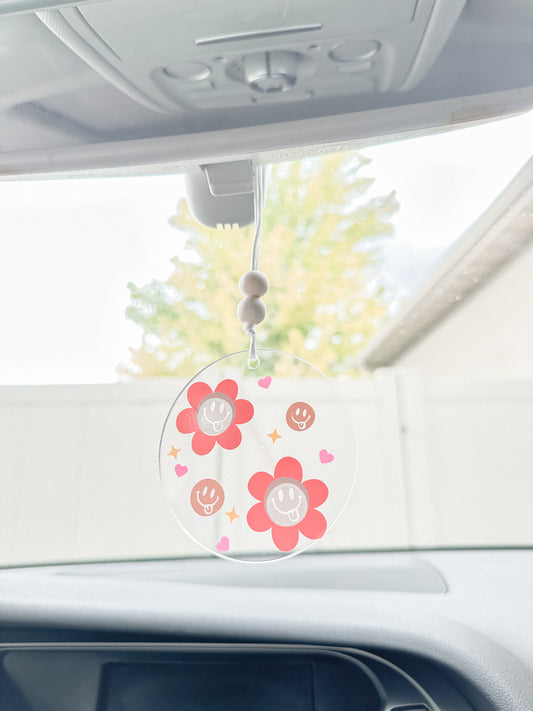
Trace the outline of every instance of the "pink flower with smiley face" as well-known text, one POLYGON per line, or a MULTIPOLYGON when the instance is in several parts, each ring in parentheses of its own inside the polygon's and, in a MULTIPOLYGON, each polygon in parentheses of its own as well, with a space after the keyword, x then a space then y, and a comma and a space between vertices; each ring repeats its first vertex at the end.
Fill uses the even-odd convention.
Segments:
POLYGON ((291 552, 298 543, 300 533, 309 539, 316 540, 323 536, 327 528, 327 522, 323 514, 315 509, 328 498, 328 488, 321 480, 313 479, 303 481, 303 470, 299 461, 291 457, 284 457, 278 461, 274 471, 274 475, 261 471, 254 474, 249 481, 248 486, 249 491, 259 502, 248 511, 247 522, 252 530, 262 532, 272 529, 273 542, 278 549, 285 552, 291 552))
POLYGON ((246 423, 252 419, 254 412, 253 404, 244 399, 237 399, 238 385, 234 380, 228 379, 219 383, 214 391, 204 382, 197 382, 192 384, 187 391, 187 398, 191 407, 181 411, 177 416, 176 425, 179 431, 186 434, 194 433, 191 446, 194 452, 199 455, 205 455, 211 452, 217 442, 223 449, 232 450, 238 447, 243 439, 238 425, 246 423))

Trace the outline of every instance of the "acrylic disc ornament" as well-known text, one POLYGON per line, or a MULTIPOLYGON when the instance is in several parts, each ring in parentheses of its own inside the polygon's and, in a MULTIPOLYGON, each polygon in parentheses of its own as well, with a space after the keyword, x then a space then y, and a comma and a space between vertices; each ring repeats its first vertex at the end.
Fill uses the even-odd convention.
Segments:
POLYGON ((201 546, 222 557, 251 561, 269 561, 296 554, 324 538, 346 505, 354 484, 356 464, 356 443, 350 414, 335 384, 310 364, 290 354, 261 349, 257 352, 261 363, 257 369, 248 368, 248 352, 239 352, 220 359, 199 372, 180 392, 169 413, 162 434, 159 453, 161 478, 170 507, 181 526, 201 546))

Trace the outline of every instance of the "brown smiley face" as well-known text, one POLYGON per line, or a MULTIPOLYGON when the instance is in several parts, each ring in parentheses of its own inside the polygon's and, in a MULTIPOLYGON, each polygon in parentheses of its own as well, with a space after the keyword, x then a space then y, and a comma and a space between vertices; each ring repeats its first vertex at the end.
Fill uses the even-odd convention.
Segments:
POLYGON ((294 402, 288 409, 286 415, 287 424, 294 430, 299 431, 305 431, 311 427, 315 420, 315 411, 308 403, 302 402, 294 402))
POLYGON ((202 516, 211 516, 220 510, 224 502, 225 495, 221 484, 213 479, 207 478, 198 482, 193 488, 191 492, 191 506, 196 513, 202 516))

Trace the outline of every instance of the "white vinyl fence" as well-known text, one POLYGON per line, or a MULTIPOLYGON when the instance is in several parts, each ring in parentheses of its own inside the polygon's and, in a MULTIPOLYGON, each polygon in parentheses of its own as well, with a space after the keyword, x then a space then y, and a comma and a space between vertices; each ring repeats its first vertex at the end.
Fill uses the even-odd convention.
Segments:
MULTIPOLYGON (((359 448, 358 474, 354 494, 344 515, 315 549, 369 549, 414 546, 533 545, 533 381, 450 382, 419 379, 414 373, 385 369, 372 379, 347 382, 341 388, 353 417, 359 448)), ((166 415, 184 381, 168 379, 116 385, 10 386, 0 387, 0 565, 40 562, 160 557, 204 554, 175 524, 160 487, 157 458, 160 431, 166 415)))

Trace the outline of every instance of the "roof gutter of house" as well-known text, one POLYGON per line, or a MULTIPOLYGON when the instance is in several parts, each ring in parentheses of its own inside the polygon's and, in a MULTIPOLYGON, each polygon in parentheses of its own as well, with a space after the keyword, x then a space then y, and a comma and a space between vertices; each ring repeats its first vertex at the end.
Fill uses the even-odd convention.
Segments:
POLYGON ((402 355, 476 291, 486 285, 494 274, 533 241, 533 158, 531 158, 488 208, 443 257, 435 271, 406 305, 399 315, 384 326, 362 351, 359 357, 359 366, 370 370, 391 365, 402 355))

